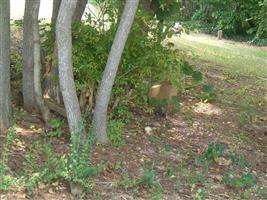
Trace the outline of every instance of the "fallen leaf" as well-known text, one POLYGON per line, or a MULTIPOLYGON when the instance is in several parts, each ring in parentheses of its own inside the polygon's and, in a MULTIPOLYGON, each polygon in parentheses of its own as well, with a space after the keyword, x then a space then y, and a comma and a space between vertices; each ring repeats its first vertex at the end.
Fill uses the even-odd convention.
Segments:
POLYGON ((219 165, 222 166, 228 166, 233 162, 230 160, 228 160, 222 157, 218 157, 220 158, 215 158, 215 162, 219 165))

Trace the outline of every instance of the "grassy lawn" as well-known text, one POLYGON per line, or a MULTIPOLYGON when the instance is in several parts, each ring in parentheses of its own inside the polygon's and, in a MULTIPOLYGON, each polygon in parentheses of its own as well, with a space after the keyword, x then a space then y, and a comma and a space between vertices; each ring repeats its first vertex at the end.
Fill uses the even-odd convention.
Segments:
POLYGON ((187 51, 194 57, 198 59, 208 61, 221 66, 226 70, 230 72, 235 73, 242 75, 251 75, 263 78, 267 78, 267 48, 257 47, 250 46, 242 43, 232 42, 224 40, 218 40, 214 37, 202 35, 182 35, 182 37, 174 37, 169 40, 174 43, 176 48, 187 51))

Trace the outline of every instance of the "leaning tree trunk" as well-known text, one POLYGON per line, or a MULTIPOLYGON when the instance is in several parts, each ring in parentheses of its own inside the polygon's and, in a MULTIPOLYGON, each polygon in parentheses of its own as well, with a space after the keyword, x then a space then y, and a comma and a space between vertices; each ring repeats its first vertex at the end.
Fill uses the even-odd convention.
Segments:
POLYGON ((87 4, 88 2, 88 0, 78 0, 74 13, 72 17, 72 21, 73 23, 76 22, 80 22, 82 18, 84 12, 87 4))
POLYGON ((41 66, 40 43, 39 26, 38 19, 40 4, 40 0, 34 0, 36 1, 32 1, 33 7, 33 11, 32 16, 34 20, 33 23, 33 34, 34 46, 33 50, 34 60, 34 90, 35 94, 36 102, 41 113, 43 119, 47 126, 48 124, 49 118, 50 112, 49 114, 49 110, 46 106, 43 97, 41 83, 41 66))
POLYGON ((106 66, 104 72, 97 95, 95 111, 94 112, 94 120, 96 131, 97 140, 101 143, 108 143, 107 130, 107 114, 108 104, 110 99, 112 88, 116 74, 120 61, 124 47, 128 37, 138 6, 140 0, 126 0, 125 6, 121 18, 111 49, 106 66))
POLYGON ((0 134, 6 131, 6 130, 11 124, 11 102, 10 81, 10 1, 8 0, 1 0, 0 3, 0 58, 0 134))
POLYGON ((34 9, 33 5, 34 5, 32 0, 26 0, 25 4, 24 17, 23 38, 23 91, 23 101, 24 109, 31 112, 37 108, 34 91, 34 69, 33 50, 33 44, 34 46, 33 37, 33 25, 34 21, 33 14, 34 9))
POLYGON ((78 124, 81 123, 81 114, 78 100, 76 92, 75 87, 72 65, 72 48, 71 25, 71 17, 74 11, 77 0, 62 0, 58 16, 56 27, 56 39, 58 50, 59 77, 61 90, 66 111, 67 115, 68 122, 71 134, 74 134, 78 124))

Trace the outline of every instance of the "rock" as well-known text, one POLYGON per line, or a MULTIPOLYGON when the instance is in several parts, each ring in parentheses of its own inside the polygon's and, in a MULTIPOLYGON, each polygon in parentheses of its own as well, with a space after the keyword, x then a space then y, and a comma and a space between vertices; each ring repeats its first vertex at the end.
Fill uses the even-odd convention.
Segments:
POLYGON ((149 126, 145 127, 145 133, 149 135, 151 135, 153 131, 154 130, 150 127, 149 126))

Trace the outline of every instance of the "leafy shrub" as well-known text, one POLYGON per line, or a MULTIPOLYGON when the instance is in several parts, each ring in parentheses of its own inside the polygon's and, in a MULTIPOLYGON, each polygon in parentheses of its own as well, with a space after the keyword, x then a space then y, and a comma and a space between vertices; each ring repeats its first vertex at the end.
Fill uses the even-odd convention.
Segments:
POLYGON ((255 1, 251 0, 245 1, 230 1, 232 0, 218 1, 202 0, 200 1, 193 1, 192 5, 193 4, 196 9, 192 16, 192 20, 195 21, 200 22, 201 26, 205 31, 210 33, 215 32, 218 30, 223 30, 225 34, 229 36, 240 35, 252 35, 253 37, 264 38, 266 37, 267 30, 266 27, 266 17, 267 1, 265 0, 255 1))
MULTIPOLYGON (((132 100, 136 104, 147 105, 147 95, 150 85, 156 82, 169 81, 178 89, 182 91, 187 74, 184 73, 184 69, 191 67, 192 73, 188 74, 194 81, 198 81, 202 80, 202 76, 200 72, 195 70, 175 51, 163 47, 160 40, 156 39, 157 30, 152 27, 152 22, 151 17, 147 17, 143 12, 138 12, 126 45, 123 54, 115 81, 111 101, 111 107, 118 98, 121 101, 126 98, 124 105, 129 104, 132 100), (128 96, 129 90, 133 90, 132 94, 128 96), (148 28, 144 24, 148 24, 148 28)), ((99 28, 100 21, 97 25, 93 25, 88 17, 89 23, 78 23, 73 26, 73 60, 75 81, 78 92, 83 87, 87 87, 96 89, 100 81, 105 66, 115 33, 117 25, 116 21, 111 21, 109 28, 105 30, 99 28)), ((53 29, 46 29, 43 36, 44 40, 43 45, 47 52, 47 59, 52 58, 53 46, 52 33, 53 29)))

